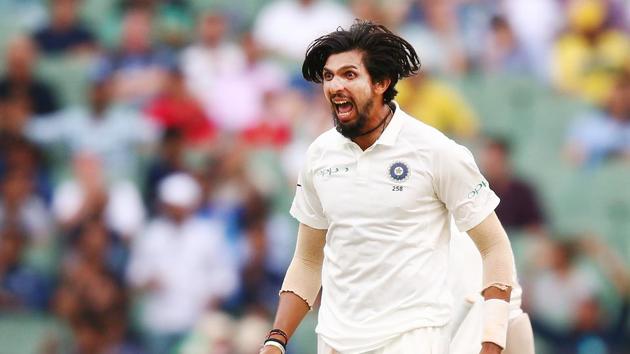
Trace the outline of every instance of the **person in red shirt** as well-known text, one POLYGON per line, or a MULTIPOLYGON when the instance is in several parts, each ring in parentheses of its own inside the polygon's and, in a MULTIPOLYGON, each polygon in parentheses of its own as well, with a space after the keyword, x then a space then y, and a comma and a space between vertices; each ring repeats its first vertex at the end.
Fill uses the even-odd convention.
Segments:
POLYGON ((210 118, 206 114, 198 102, 188 91, 185 85, 181 72, 177 69, 172 69, 169 74, 167 84, 162 92, 146 106, 145 113, 149 116, 164 129, 175 128, 181 131, 187 144, 195 145, 206 144, 214 140, 217 134, 217 127, 210 118))

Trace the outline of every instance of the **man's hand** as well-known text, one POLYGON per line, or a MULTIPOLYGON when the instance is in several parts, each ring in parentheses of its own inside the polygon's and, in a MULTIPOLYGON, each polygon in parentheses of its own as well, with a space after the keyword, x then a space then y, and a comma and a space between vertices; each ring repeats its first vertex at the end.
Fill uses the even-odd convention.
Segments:
POLYGON ((260 354, 281 354, 281 350, 279 348, 272 346, 269 345, 267 346, 262 347, 259 353, 260 354))
POLYGON ((482 343, 482 348, 480 352, 480 354, 499 354, 502 352, 502 348, 496 344, 491 342, 486 342, 482 343))

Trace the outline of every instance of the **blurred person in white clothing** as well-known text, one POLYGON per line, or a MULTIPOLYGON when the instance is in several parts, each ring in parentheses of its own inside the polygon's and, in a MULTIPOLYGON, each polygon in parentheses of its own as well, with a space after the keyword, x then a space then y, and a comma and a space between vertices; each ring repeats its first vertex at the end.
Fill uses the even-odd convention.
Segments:
POLYGON ((52 206, 52 213, 64 231, 70 231, 79 226, 85 221, 93 217, 103 215, 107 226, 125 239, 130 239, 140 230, 144 222, 146 213, 139 190, 136 185, 127 179, 108 182, 105 177, 104 169, 107 168, 99 157, 90 153, 80 152, 74 156, 72 163, 73 167, 71 177, 61 182, 54 191, 52 206))
MULTIPOLYGON (((245 55, 238 44, 227 39, 228 24, 225 15, 219 12, 207 11, 199 15, 197 27, 197 40, 181 52, 180 59, 181 69, 184 75, 188 89, 200 102, 207 116, 217 120, 218 125, 222 128, 230 124, 229 117, 224 119, 222 111, 216 112, 224 102, 217 101, 216 96, 221 97, 221 85, 216 80, 236 72, 241 72, 246 65, 245 55)), ((228 107, 228 109, 238 109, 238 107, 228 107)))
POLYGON ((94 76, 87 94, 87 104, 69 107, 47 116, 43 119, 34 119, 27 124, 25 133, 30 139, 47 148, 61 146, 69 155, 68 161, 83 152, 88 152, 98 157, 107 168, 103 171, 107 180, 132 179, 138 176, 141 155, 151 150, 159 135, 159 127, 148 118, 135 110, 113 101, 113 81, 94 76))
POLYGON ((500 4, 509 24, 513 28, 517 41, 521 43, 531 65, 539 79, 545 80, 549 80, 550 76, 550 71, 551 49, 556 36, 564 24, 564 19, 562 5, 560 1, 552 0, 505 0, 500 4))
POLYGON ((201 188, 193 177, 184 173, 175 173, 165 178, 159 185, 158 196, 162 209, 162 214, 151 220, 133 244, 131 251, 131 258, 127 273, 128 281, 145 296, 141 320, 150 352, 156 354, 169 353, 195 325, 202 317, 206 311, 217 309, 223 300, 233 293, 239 284, 236 263, 225 239, 225 230, 220 223, 196 216, 202 194, 201 188))
POLYGON ((48 242, 50 237, 53 233, 54 227, 50 213, 43 199, 35 193, 34 188, 35 181, 33 176, 22 170, 15 170, 4 172, 0 179, 0 230, 12 225, 24 230, 36 243, 44 244, 48 242))
POLYGON ((353 21, 353 16, 348 8, 334 1, 326 0, 276 0, 263 7, 255 21, 253 32, 255 38, 261 45, 272 53, 282 58, 296 63, 303 58, 304 53, 312 39, 329 32, 340 26, 347 26, 353 21))

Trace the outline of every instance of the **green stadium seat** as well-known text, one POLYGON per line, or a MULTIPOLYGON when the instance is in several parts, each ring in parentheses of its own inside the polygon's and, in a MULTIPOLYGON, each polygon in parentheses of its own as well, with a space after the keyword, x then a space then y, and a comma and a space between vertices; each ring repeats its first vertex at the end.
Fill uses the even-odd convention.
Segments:
POLYGON ((57 320, 52 317, 33 314, 2 314, 0 317, 0 354, 39 354, 43 352, 43 348, 47 342, 54 341, 59 348, 59 353, 67 352, 69 341, 69 336, 67 328, 57 320))
POLYGON ((529 78, 472 75, 466 78, 454 80, 452 84, 459 88, 478 113, 483 131, 488 134, 499 134, 512 141, 514 165, 519 175, 523 175, 539 189, 539 194, 549 215, 550 226, 557 237, 576 235, 591 232, 603 236, 608 243, 618 247, 628 260, 630 256, 630 199, 630 189, 627 185, 630 174, 630 168, 627 163, 612 163, 593 171, 585 171, 569 165, 561 156, 566 140, 566 133, 571 121, 588 106, 576 100, 558 93, 529 78))

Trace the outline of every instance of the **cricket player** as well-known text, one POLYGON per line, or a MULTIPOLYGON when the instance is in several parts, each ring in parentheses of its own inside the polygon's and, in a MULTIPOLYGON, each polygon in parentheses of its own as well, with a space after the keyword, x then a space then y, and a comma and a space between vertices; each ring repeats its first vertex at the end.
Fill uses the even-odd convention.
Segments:
POLYGON ((358 21, 346 30, 341 28, 314 41, 307 50, 302 69, 304 79, 322 84, 324 96, 330 105, 335 127, 319 136, 308 149, 304 167, 299 176, 294 200, 290 212, 300 222, 295 253, 282 285, 274 326, 263 343, 261 354, 283 354, 293 332, 310 309, 321 289, 321 301, 317 329, 319 354, 444 354, 449 352, 450 335, 447 326, 452 316, 452 298, 448 283, 449 244, 452 218, 458 230, 468 233, 480 253, 482 261, 483 323, 480 354, 499 353, 505 348, 510 298, 513 281, 513 258, 510 243, 494 211, 500 201, 479 171, 470 152, 435 129, 406 114, 394 100, 398 80, 416 73, 420 66, 419 58, 410 44, 381 25, 358 21))

